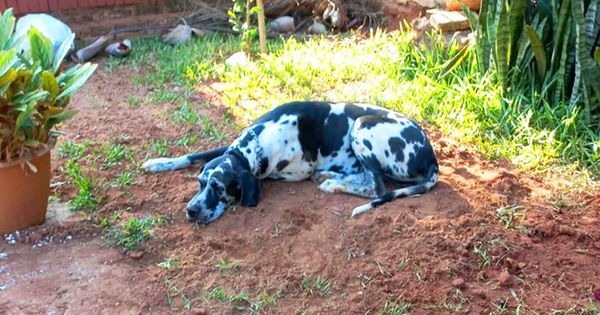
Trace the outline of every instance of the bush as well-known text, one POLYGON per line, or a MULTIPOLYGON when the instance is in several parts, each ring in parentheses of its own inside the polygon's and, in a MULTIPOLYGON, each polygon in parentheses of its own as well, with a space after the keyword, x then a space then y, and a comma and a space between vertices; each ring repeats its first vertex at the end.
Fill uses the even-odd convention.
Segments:
POLYGON ((23 38, 17 38, 14 33, 15 19, 12 13, 12 9, 7 9, 0 18, 0 88, 0 162, 19 159, 30 156, 36 151, 51 145, 57 135, 55 127, 62 122, 73 117, 77 111, 66 109, 70 101, 70 96, 82 86, 96 69, 96 65, 89 64, 77 65, 68 69, 61 69, 61 65, 69 50, 74 39, 74 35, 62 44, 55 55, 50 41, 34 28, 30 29, 28 33, 31 48, 28 54, 18 54, 16 50, 23 38))

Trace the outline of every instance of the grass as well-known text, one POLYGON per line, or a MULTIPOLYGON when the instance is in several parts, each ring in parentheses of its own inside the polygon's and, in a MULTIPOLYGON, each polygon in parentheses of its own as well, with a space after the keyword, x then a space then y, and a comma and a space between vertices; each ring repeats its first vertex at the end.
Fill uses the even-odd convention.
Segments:
POLYGON ((380 315, 401 315, 408 314, 408 312, 413 306, 412 304, 403 302, 393 301, 388 301, 379 312, 380 315))
POLYGON ((151 238, 152 237, 151 230, 155 225, 160 225, 165 223, 165 220, 161 216, 155 217, 151 215, 145 218, 141 219, 132 216, 125 224, 109 227, 109 234, 111 238, 111 243, 116 245, 121 246, 130 251, 137 249, 140 243, 151 238))
POLYGON ((208 290, 206 295, 208 299, 220 303, 224 303, 228 302, 234 311, 239 312, 243 312, 248 311, 252 314, 261 314, 272 307, 276 306, 278 297, 277 295, 272 295, 262 292, 253 300, 247 292, 242 291, 229 295, 227 293, 225 289, 220 287, 215 287, 209 290, 208 290))
POLYGON ((218 264, 217 266, 220 271, 233 271, 237 270, 241 267, 241 263, 239 261, 231 262, 227 262, 226 260, 222 259, 220 259, 218 264))
POLYGON ((583 166, 594 172, 599 170, 596 162, 600 153, 598 136, 583 129, 578 108, 567 110, 560 106, 548 106, 532 95, 515 92, 506 96, 493 77, 478 73, 474 56, 468 55, 466 61, 451 72, 446 72, 447 61, 458 54, 457 47, 445 50, 438 41, 429 49, 421 49, 410 41, 408 34, 375 32, 368 40, 352 35, 330 38, 315 38, 304 41, 290 40, 273 40, 269 42, 270 54, 261 55, 245 67, 227 67, 222 61, 238 49, 238 38, 224 35, 212 35, 203 40, 197 40, 173 49, 154 38, 138 41, 138 54, 126 62, 136 67, 157 59, 149 74, 138 81, 142 84, 158 87, 174 85, 184 97, 194 85, 206 80, 216 78, 222 82, 223 100, 230 107, 241 125, 245 125, 275 105, 294 100, 321 100, 369 102, 402 112, 411 117, 425 122, 467 144, 473 145, 491 159, 508 158, 522 169, 544 171, 562 165, 574 165, 577 173, 583 166), (237 106, 245 101, 253 101, 254 106, 237 106))
POLYGON ((330 290, 331 282, 326 278, 318 276, 315 280, 309 277, 304 277, 300 285, 301 290, 305 292, 310 295, 314 295, 316 292, 319 296, 323 297, 328 295, 330 290))
POLYGON ((510 229, 515 227, 515 220, 521 221, 524 220, 525 214, 523 211, 524 207, 519 205, 512 205, 508 206, 502 207, 496 210, 496 218, 499 222, 502 225, 506 228, 510 229))

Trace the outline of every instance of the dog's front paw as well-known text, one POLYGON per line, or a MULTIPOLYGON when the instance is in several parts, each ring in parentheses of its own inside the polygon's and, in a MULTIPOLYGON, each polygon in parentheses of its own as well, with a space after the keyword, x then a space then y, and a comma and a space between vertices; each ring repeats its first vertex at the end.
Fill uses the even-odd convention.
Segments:
POLYGON ((147 161, 142 165, 142 169, 149 172, 154 173, 176 170, 178 165, 176 161, 178 159, 166 158, 154 158, 156 159, 151 159, 147 161))

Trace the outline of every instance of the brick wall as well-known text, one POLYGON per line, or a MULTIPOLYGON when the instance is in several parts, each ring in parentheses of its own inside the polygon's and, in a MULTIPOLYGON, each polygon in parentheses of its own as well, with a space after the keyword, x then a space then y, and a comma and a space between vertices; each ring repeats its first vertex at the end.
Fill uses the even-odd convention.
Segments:
POLYGON ((159 1, 156 0, 0 0, 0 11, 12 7, 15 14, 18 15, 35 12, 53 12, 67 10, 85 9, 110 6, 143 4, 153 4, 159 1))

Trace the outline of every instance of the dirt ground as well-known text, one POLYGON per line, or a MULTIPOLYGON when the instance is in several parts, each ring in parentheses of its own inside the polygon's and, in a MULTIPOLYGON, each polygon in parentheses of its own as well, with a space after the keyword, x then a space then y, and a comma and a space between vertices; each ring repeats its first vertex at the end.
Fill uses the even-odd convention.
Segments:
MULTIPOLYGON (((262 314, 375 314, 407 306, 407 314, 499 313, 507 309, 521 314, 544 313, 561 310, 568 314, 591 314, 600 307, 593 294, 600 289, 600 193, 567 195, 552 190, 542 180, 517 171, 507 162, 489 162, 439 132, 428 130, 441 166, 441 178, 434 190, 420 197, 397 200, 356 219, 347 219, 352 208, 366 201, 355 196, 322 194, 312 182, 287 183, 267 182, 258 208, 238 207, 225 213, 218 221, 203 228, 185 221, 184 205, 197 189, 194 169, 158 175, 135 174, 138 185, 119 188, 102 185, 99 210, 89 215, 80 213, 0 239, 0 313, 16 314, 27 313, 144 313, 245 314, 257 309, 262 314), (160 215, 171 220, 152 229, 153 239, 146 241, 133 253, 107 243, 108 236, 98 222, 117 211, 124 222, 128 216, 160 215), (170 271, 157 266, 168 257, 178 257, 180 265, 170 271), (215 292, 222 288, 226 296, 220 301, 215 292), (497 219, 497 209, 507 207, 501 218, 497 219)), ((152 140, 178 139, 198 128, 174 123, 167 116, 178 109, 176 103, 132 105, 131 96, 142 98, 150 92, 132 83, 132 71, 123 67, 109 73, 102 68, 73 99, 72 106, 81 112, 64 126, 61 141, 71 140, 79 144, 91 139, 95 146, 113 140, 127 145, 138 163, 157 154, 149 149, 152 140)), ((203 103, 199 112, 218 124, 228 112, 220 103, 218 94, 205 87, 190 98, 193 104, 203 103)), ((126 162, 104 171, 91 149, 79 162, 86 173, 103 183, 125 171, 126 162)), ((68 158, 53 158, 54 194, 67 202, 77 193, 75 187, 61 171, 68 158)), ((204 138, 196 144, 186 147, 170 145, 170 156, 217 145, 204 138)))

